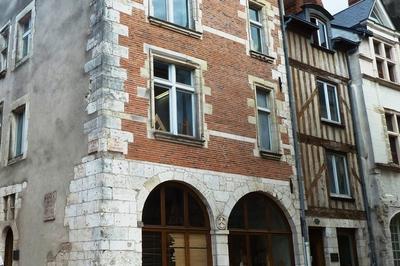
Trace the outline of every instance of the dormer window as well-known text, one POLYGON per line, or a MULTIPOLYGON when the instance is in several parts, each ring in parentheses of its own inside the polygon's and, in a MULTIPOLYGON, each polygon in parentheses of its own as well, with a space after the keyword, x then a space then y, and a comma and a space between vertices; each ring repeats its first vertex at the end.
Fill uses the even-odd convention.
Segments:
POLYGON ((310 20, 313 23, 319 27, 319 30, 313 33, 313 40, 316 45, 329 49, 329 42, 327 28, 327 24, 325 23, 321 20, 315 17, 311 17, 310 20))

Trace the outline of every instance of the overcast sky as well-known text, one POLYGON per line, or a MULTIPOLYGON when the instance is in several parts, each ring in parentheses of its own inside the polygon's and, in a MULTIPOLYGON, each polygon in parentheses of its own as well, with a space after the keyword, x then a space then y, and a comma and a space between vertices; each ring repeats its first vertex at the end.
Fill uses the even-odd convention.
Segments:
POLYGON ((332 15, 335 14, 340 11, 346 8, 347 6, 348 0, 322 0, 323 3, 325 8, 329 11, 332 15))

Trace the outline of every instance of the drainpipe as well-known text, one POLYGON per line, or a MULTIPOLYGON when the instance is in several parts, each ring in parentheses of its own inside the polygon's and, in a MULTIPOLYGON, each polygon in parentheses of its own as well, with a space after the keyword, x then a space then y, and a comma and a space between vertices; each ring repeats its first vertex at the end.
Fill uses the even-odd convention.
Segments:
POLYGON ((293 89, 292 82, 291 71, 289 63, 288 52, 288 45, 286 33, 286 25, 284 19, 285 12, 283 0, 279 0, 279 7, 281 27, 284 54, 286 70, 287 77, 288 97, 289 95, 290 112, 292 120, 292 130, 295 159, 296 172, 298 184, 300 205, 300 217, 302 233, 303 241, 303 247, 305 266, 311 266, 310 249, 308 229, 305 213, 305 202, 304 185, 304 181, 302 172, 301 157, 300 149, 298 141, 297 128, 297 121, 296 106, 293 89))
MULTIPOLYGON (((352 85, 352 71, 350 65, 351 55, 355 53, 355 49, 347 53, 349 79, 348 86, 349 95, 351 107, 352 123, 353 123, 357 154, 358 167, 359 169, 363 198, 363 202, 366 213, 368 231, 369 241, 369 245, 371 257, 371 266, 377 266, 377 260, 375 244, 375 240, 373 232, 373 228, 370 208, 366 186, 365 179, 365 169, 367 169, 367 166, 363 158, 367 158, 367 154, 364 149, 362 143, 362 136, 360 128, 360 120, 357 109, 356 97, 356 93, 352 85)), ((365 116, 367 112, 363 112, 365 116)))

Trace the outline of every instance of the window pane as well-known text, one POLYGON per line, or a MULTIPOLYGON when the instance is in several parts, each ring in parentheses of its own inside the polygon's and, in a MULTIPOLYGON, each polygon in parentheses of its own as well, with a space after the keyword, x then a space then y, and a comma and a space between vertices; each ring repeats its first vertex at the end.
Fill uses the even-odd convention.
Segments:
POLYGON ((249 10, 249 14, 250 20, 256 21, 258 22, 260 21, 259 16, 259 10, 256 9, 252 7, 250 7, 249 10))
POLYGON ((174 17, 173 22, 183 27, 189 27, 189 20, 188 11, 189 9, 188 4, 188 0, 173 0, 173 10, 174 14, 173 15, 174 17))
POLYGON ((161 225, 161 215, 160 204, 161 206, 160 197, 160 189, 158 188, 151 192, 148 198, 145 203, 143 210, 143 223, 146 225, 161 225))
POLYGON ((261 33, 261 28, 258 27, 254 25, 251 25, 250 29, 251 31, 251 48, 253 51, 262 52, 261 33))
POLYGON ((336 91, 336 87, 328 85, 327 84, 328 95, 330 111, 331 119, 332 121, 336 121, 339 122, 339 113, 337 107, 338 107, 337 102, 336 91))
POLYGON ((398 125, 396 132, 399 132, 400 130, 400 115, 398 115, 396 116, 397 122, 397 127, 398 125))
POLYGON ((383 63, 382 61, 378 60, 376 61, 377 65, 378 76, 383 79, 384 78, 383 63))
POLYGON ((193 266, 206 266, 208 261, 207 254, 207 246, 206 235, 200 234, 190 234, 189 237, 189 243, 190 265, 193 266))
POLYGON ((254 266, 266 266, 270 265, 268 258, 269 255, 268 250, 267 243, 267 239, 265 236, 253 235, 254 236, 250 236, 250 245, 251 265, 254 266))
POLYGON ((336 158, 336 162, 337 176, 339 188, 339 193, 343 195, 350 195, 350 193, 348 187, 348 180, 347 165, 346 167, 347 162, 346 158, 343 156, 337 155, 336 158))
POLYGON ((395 65, 391 64, 388 63, 388 67, 389 77, 390 81, 395 82, 396 82, 395 65))
POLYGON ((324 118, 328 119, 328 116, 326 102, 325 97, 324 84, 321 82, 317 82, 317 87, 319 94, 320 109, 321 113, 321 117, 324 118))
POLYGON ((22 113, 17 114, 16 119, 17 124, 16 141, 16 156, 22 155, 23 136, 24 118, 24 112, 22 113))
POLYGON ((336 194, 338 194, 338 192, 336 188, 335 177, 335 176, 333 168, 334 162, 333 155, 329 154, 327 154, 328 166, 328 172, 330 183, 330 192, 336 194))
POLYGON ((257 106, 260 107, 269 109, 269 103, 268 99, 269 97, 269 93, 261 89, 257 89, 256 94, 257 92, 257 106))
POLYGON ((385 116, 386 123, 387 129, 388 131, 392 131, 393 133, 394 129, 393 124, 393 119, 392 121, 393 116, 392 114, 386 113, 385 116))
POLYGON ((176 81, 179 83, 190 85, 192 85, 192 71, 189 69, 184 68, 177 66, 176 69, 176 81))
POLYGON ((265 197, 261 195, 257 194, 253 194, 248 196, 251 197, 247 202, 247 206, 248 226, 249 229, 267 229, 268 225, 267 220, 266 208, 268 203, 265 201, 265 197))
POLYGON ((154 61, 154 76, 160 78, 168 80, 169 78, 169 64, 157 61, 154 61))
POLYGON ((375 54, 380 55, 381 54, 380 49, 380 43, 376 41, 373 42, 375 54))
POLYGON ((183 190, 179 188, 175 187, 166 187, 165 190, 165 202, 166 224, 169 225, 184 225, 184 221, 183 190))
POLYGON ((142 256, 142 262, 143 266, 157 266, 162 265, 161 233, 157 232, 143 232, 142 237, 143 238, 142 243, 142 249, 143 247, 142 256))
POLYGON ((243 229, 245 228, 244 223, 244 203, 245 202, 241 201, 235 205, 229 218, 229 228, 243 229))
POLYGON ((153 0, 152 4, 153 10, 153 16, 158 18, 161 19, 166 20, 167 18, 167 13, 166 0, 153 0))
POLYGON ((155 127, 157 130, 166 131, 170 132, 170 112, 169 89, 161 87, 160 87, 156 85, 154 89, 155 105, 155 127))
POLYGON ((28 55, 29 38, 29 35, 28 35, 23 38, 22 51, 22 57, 24 57, 28 55))
POLYGON ((391 152, 393 163, 398 164, 399 164, 399 159, 397 147, 397 137, 393 136, 389 136, 389 140, 391 152))
POLYGON ((246 266, 250 264, 247 260, 246 238, 244 235, 235 235, 231 233, 230 233, 228 237, 229 247, 229 254, 230 266, 246 266))
POLYGON ((186 93, 181 91, 177 91, 176 95, 177 99, 177 116, 178 130, 178 134, 180 134, 194 136, 193 127, 193 98, 193 94, 191 93, 186 93))
POLYGON ((266 202, 267 205, 268 203, 268 209, 269 215, 267 216, 272 218, 268 221, 268 226, 270 230, 289 232, 290 232, 290 228, 288 226, 286 222, 286 218, 285 218, 280 210, 275 206, 266 202))
POLYGON ((386 45, 385 46, 385 52, 386 58, 391 59, 392 58, 391 53, 392 48, 390 46, 386 45))
POLYGON ((319 28, 320 46, 327 48, 328 48, 328 46, 326 36, 326 25, 320 22, 319 21, 318 26, 321 28, 319 28))
POLYGON ((292 264, 291 246, 290 243, 291 240, 289 236, 283 235, 276 235, 272 236, 272 251, 274 263, 275 266, 291 266, 292 264))
POLYGON ((270 126, 270 120, 269 113, 263 111, 259 111, 258 114, 258 119, 260 142, 260 147, 265 150, 271 150, 271 140, 270 135, 271 137, 270 126))
POLYGON ((167 235, 168 255, 168 266, 184 266, 185 264, 185 247, 184 234, 175 233, 171 233, 167 235))
POLYGON ((189 194, 188 196, 189 216, 189 221, 191 226, 198 227, 204 227, 205 225, 205 219, 204 215, 203 210, 196 200, 189 194))

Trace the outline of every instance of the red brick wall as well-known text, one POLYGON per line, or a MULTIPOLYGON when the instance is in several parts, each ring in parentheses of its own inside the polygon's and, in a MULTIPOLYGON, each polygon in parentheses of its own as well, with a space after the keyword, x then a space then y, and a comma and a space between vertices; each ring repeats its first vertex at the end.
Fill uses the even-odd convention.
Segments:
MULTIPOLYGON (((148 117, 150 100, 137 97, 137 87, 147 87, 148 80, 140 76, 140 68, 143 68, 148 57, 144 52, 144 43, 164 48, 207 61, 208 70, 204 72, 205 87, 211 87, 211 96, 206 96, 206 102, 212 105, 213 109, 212 115, 205 115, 205 121, 209 129, 252 138, 256 138, 256 127, 248 122, 248 116, 255 116, 255 109, 247 106, 247 98, 255 98, 249 85, 248 74, 277 83, 272 78, 272 70, 282 63, 279 58, 272 64, 253 58, 246 54, 246 46, 204 31, 202 39, 197 39, 151 24, 147 22, 143 11, 135 8, 132 16, 125 15, 121 16, 121 23, 129 26, 130 37, 121 37, 120 44, 129 47, 129 60, 122 60, 122 66, 128 69, 128 79, 126 83, 126 90, 129 94, 129 102, 125 108, 126 113, 148 117)), ((285 162, 275 161, 254 156, 253 152, 254 144, 218 137, 210 136, 207 148, 194 147, 147 138, 147 124, 138 122, 123 120, 123 129, 134 133, 134 143, 130 144, 127 158, 174 165, 247 175, 280 179, 287 179, 292 173, 292 167, 285 162)), ((222 1, 210 0, 203 0, 202 9, 202 24, 239 37, 246 40, 246 21, 238 16, 238 11, 245 12, 245 7, 241 5, 239 0, 222 1)), ((278 33, 279 27, 275 26, 273 33, 275 50, 280 44, 278 40, 278 33)), ((285 144, 289 144, 288 134, 282 134, 281 138, 285 144)), ((275 98, 284 99, 284 95, 278 91, 275 98)), ((278 1, 274 0, 272 4, 276 7, 278 1)), ((284 119, 278 118, 279 123, 283 123, 284 119)), ((286 149, 284 153, 291 153, 286 149)))

